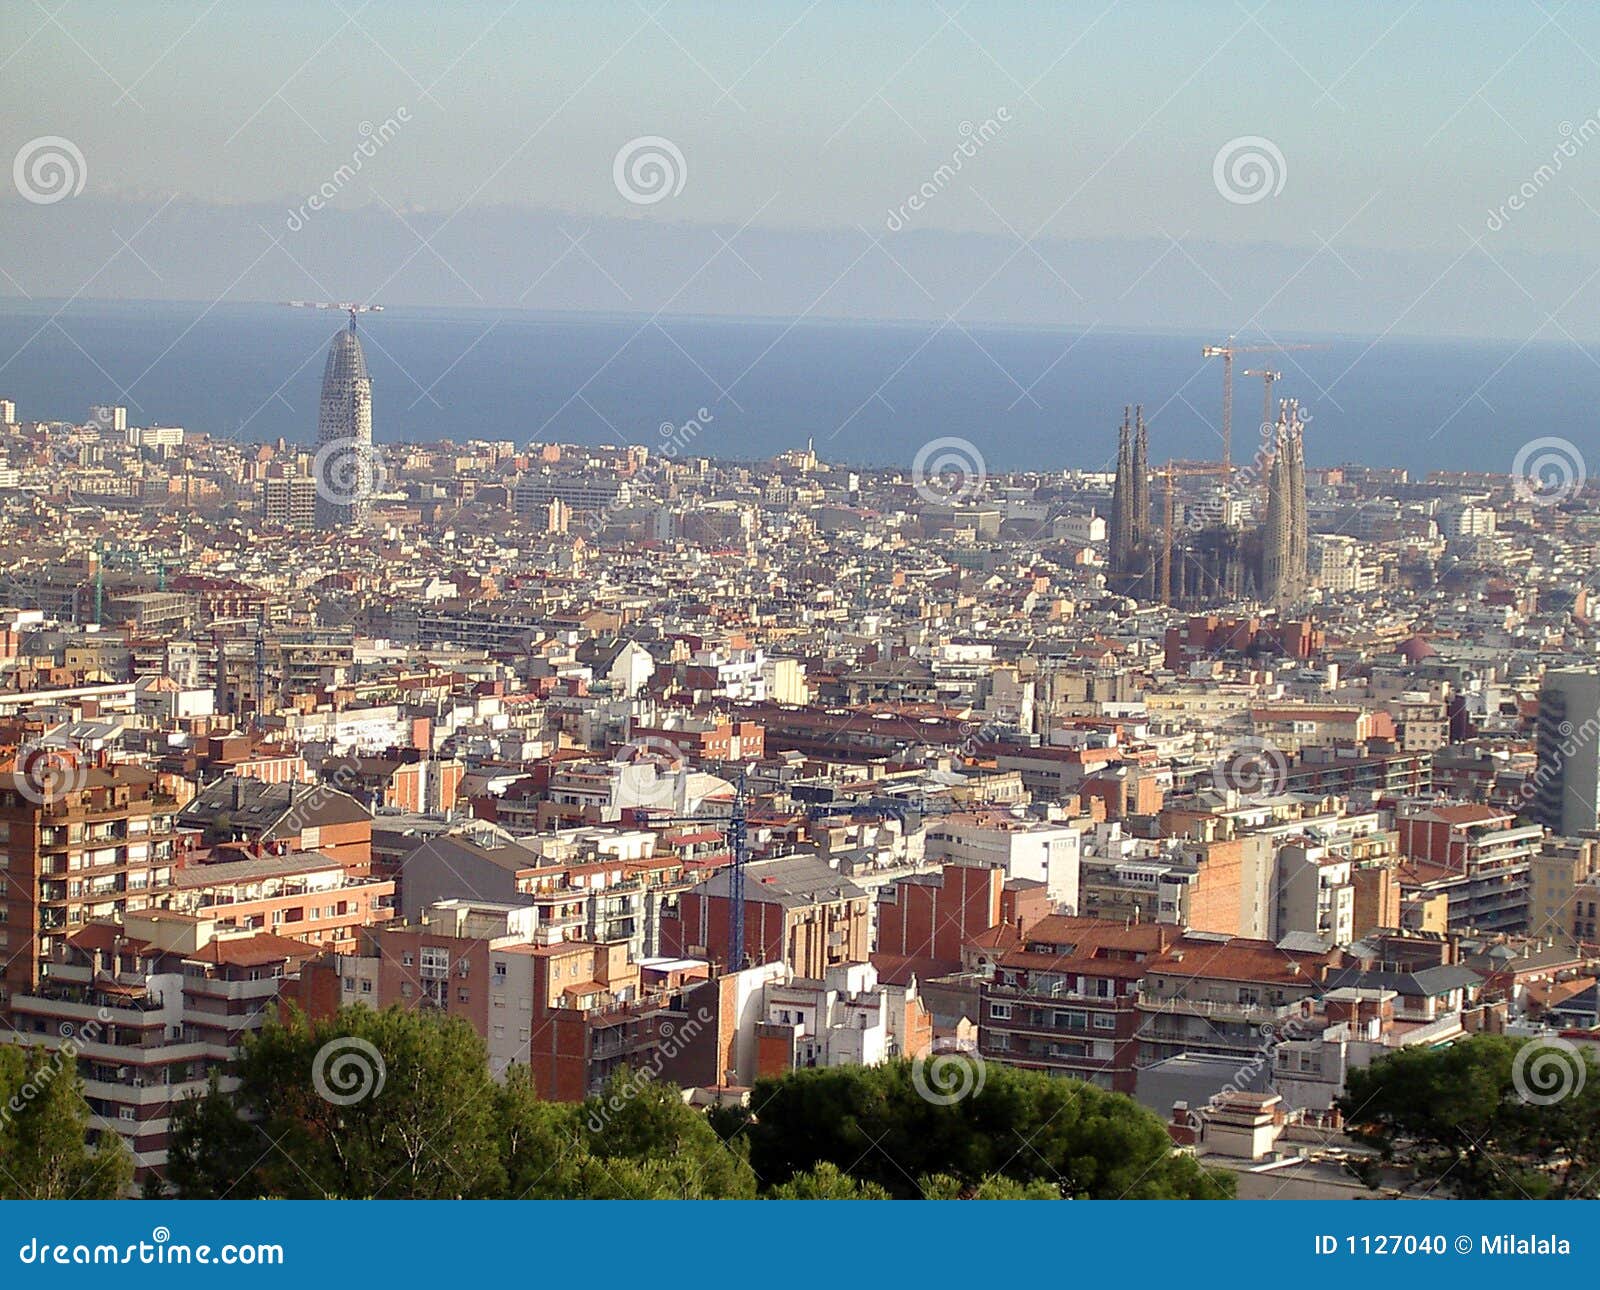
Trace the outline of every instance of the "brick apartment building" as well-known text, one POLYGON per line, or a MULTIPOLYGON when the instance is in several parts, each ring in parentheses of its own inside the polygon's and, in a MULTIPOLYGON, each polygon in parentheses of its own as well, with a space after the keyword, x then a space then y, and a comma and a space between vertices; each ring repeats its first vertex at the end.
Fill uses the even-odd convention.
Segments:
POLYGON ((1411 859, 1400 871, 1401 886, 1409 898, 1443 893, 1447 900, 1447 925, 1450 930, 1490 932, 1520 931, 1528 926, 1531 868, 1545 837, 1540 825, 1519 825, 1511 812, 1480 804, 1402 804, 1395 816, 1401 853, 1411 859))
POLYGON ((455 806, 465 773, 464 764, 457 760, 428 758, 408 749, 391 755, 330 758, 319 767, 318 776, 323 783, 341 788, 371 807, 406 812, 448 811, 455 806))
POLYGON ((162 907, 212 920, 220 932, 235 930, 267 930, 321 949, 350 954, 357 949, 360 929, 390 920, 396 915, 394 879, 350 872, 341 862, 313 850, 202 863, 190 862, 174 870, 171 890, 156 897, 162 907))
POLYGON ((733 721, 723 718, 687 718, 659 726, 632 725, 630 732, 631 742, 654 748, 672 746, 695 762, 738 762, 759 761, 765 757, 765 733, 761 723, 749 721, 733 721))
POLYGON ((1050 912, 1050 903, 1043 883, 1009 880, 1000 865, 946 864, 938 873, 909 875, 879 889, 877 896, 877 937, 871 959, 886 981, 904 982, 914 975, 923 979, 960 971, 964 965, 964 951, 979 935, 1001 926, 1022 933, 1050 912))
POLYGON ((176 802, 161 791, 155 774, 131 765, 79 765, 73 754, 63 751, 57 791, 39 792, 27 767, 8 766, 14 773, 0 774, 0 837, 4 838, 4 860, 0 872, 0 953, 5 957, 0 976, 0 1014, 13 994, 33 988, 65 937, 92 919, 123 916, 152 904, 152 893, 169 886, 184 844, 175 819, 176 802))
POLYGON ((1140 985, 1149 965, 1181 938, 1178 928, 1156 923, 1133 924, 1073 916, 1050 916, 1029 927, 1021 944, 999 955, 993 977, 982 986, 978 1048, 985 1059, 1084 1080, 1112 1090, 1131 1094, 1135 1089, 1141 1019, 1139 1008, 1140 985))
MULTIPOLYGON (((743 960, 753 964, 781 962, 798 976, 822 979, 830 967, 868 961, 871 913, 868 893, 812 855, 792 855, 751 862, 746 868, 743 960)), ((676 907, 663 908, 661 919, 662 954, 671 957, 704 958, 727 965, 730 955, 729 872, 725 866, 677 897, 676 907)))
POLYGON ((1138 1065, 1142 1068, 1186 1054, 1248 1063, 1261 1052, 1264 1035, 1285 1032, 1304 1021, 1329 969, 1340 962, 1340 952, 1299 950, 1256 939, 1213 937, 1190 934, 1171 942, 1145 964, 1136 1000, 1140 1016, 1138 1065))

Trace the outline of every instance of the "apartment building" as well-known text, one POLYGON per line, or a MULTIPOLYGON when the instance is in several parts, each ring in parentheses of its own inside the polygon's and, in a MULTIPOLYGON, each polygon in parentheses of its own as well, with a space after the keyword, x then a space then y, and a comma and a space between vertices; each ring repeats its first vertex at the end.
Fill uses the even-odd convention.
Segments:
POLYGON ((956 972, 964 967, 967 947, 985 932, 998 928, 1012 929, 1019 935, 1051 912, 1051 904, 1041 883, 1010 881, 999 864, 948 863, 937 872, 907 875, 879 888, 876 898, 876 937, 871 959, 886 980, 905 981, 913 975, 924 979, 956 972))
POLYGON ((725 762, 760 761, 765 755, 765 731, 759 723, 750 721, 733 721, 719 717, 677 717, 658 724, 635 723, 630 727, 630 740, 647 747, 674 747, 695 762, 725 762))
POLYGON ((1077 828, 988 811, 950 813, 927 823, 925 855, 929 861, 998 866, 1010 878, 1038 882, 1044 885, 1048 899, 1065 913, 1079 911, 1079 866, 1081 834, 1077 828))
POLYGON ((1302 1023, 1329 967, 1338 961, 1338 951, 1308 951, 1254 939, 1197 936, 1191 934, 1174 941, 1147 963, 1136 1002, 1140 1014, 1138 1065, 1142 1068, 1186 1054, 1244 1063, 1254 1061, 1262 1051, 1263 1037, 1302 1023))
POLYGON ((0 1013, 11 995, 36 987, 64 938, 91 920, 124 916, 152 905, 154 893, 170 886, 185 843, 175 817, 176 801, 161 791, 155 773, 129 765, 89 765, 72 749, 33 750, 12 761, 10 775, 0 775, 0 839, 5 847, 0 877, 0 1013))
POLYGON ((708 959, 726 965, 737 957, 750 964, 781 962, 798 976, 820 980, 830 968, 869 960, 871 905, 868 893, 812 855, 791 855, 748 863, 745 876, 744 944, 741 957, 730 948, 729 871, 725 866, 677 897, 676 907, 662 910, 662 952, 670 956, 708 959))
POLYGON ((785 976, 764 983, 761 1018, 757 1026, 757 1076, 780 1075, 794 1069, 848 1065, 876 1065, 896 1057, 913 1056, 927 1051, 933 1042, 933 1021, 918 995, 915 980, 901 984, 881 983, 876 968, 868 962, 831 967, 821 980, 785 976))
POLYGON ((183 808, 177 819, 182 827, 198 831, 207 845, 218 847, 252 845, 276 851, 318 851, 340 862, 352 872, 364 872, 371 864, 372 814, 350 795, 327 785, 308 785, 292 781, 272 782, 231 774, 207 786, 183 808))
POLYGON ((210 920, 220 933, 241 930, 267 930, 334 953, 353 953, 357 950, 361 930, 396 917, 395 879, 350 871, 343 863, 317 851, 252 855, 242 859, 187 863, 174 870, 171 889, 155 899, 161 907, 210 920))
POLYGON ((1511 812, 1485 805, 1403 802, 1395 814, 1402 853, 1412 859, 1401 870, 1403 888, 1409 896, 1445 895, 1448 903, 1448 927, 1452 930, 1488 932, 1520 931, 1528 927, 1530 874, 1533 858, 1544 842, 1544 829, 1538 825, 1519 825, 1511 812))
POLYGON ((1181 934, 1176 927, 1152 923, 1132 924, 1072 916, 1048 916, 1032 926, 1017 946, 998 956, 992 977, 980 987, 979 1052, 986 1059, 1083 1080, 1130 1095, 1135 1088, 1140 1042, 1140 985, 1150 964, 1178 942, 1181 934))
POLYGON ((203 1093, 212 1073, 218 1071, 224 1091, 238 1086, 228 1067, 238 1058, 243 1037, 259 1029, 273 1010, 283 982, 318 952, 310 946, 262 931, 223 931, 209 918, 167 911, 143 911, 115 919, 96 919, 55 942, 43 981, 12 995, 11 1022, 18 1040, 58 1050, 71 1043, 92 1117, 91 1136, 110 1130, 122 1137, 132 1153, 137 1183, 166 1165, 172 1106, 181 1099, 203 1093))
POLYGON ((1531 857, 1529 871, 1529 906, 1527 930, 1535 939, 1553 934, 1594 942, 1600 923, 1596 909, 1600 896, 1595 890, 1596 880, 1600 875, 1600 840, 1550 837, 1543 840, 1538 851, 1531 857))

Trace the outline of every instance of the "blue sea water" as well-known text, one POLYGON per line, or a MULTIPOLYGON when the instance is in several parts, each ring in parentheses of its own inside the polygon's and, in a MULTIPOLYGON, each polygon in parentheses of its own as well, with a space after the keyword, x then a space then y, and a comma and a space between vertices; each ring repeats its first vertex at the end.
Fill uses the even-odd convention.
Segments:
MULTIPOLYGON (((953 435, 976 443, 990 469, 1102 467, 1112 453, 1124 403, 1143 403, 1150 421, 1152 459, 1216 457, 1222 382, 1220 362, 1202 360, 1200 335, 826 321, 581 315, 391 308, 359 323, 374 383, 374 429, 380 441, 482 438, 660 444, 663 423, 705 422, 691 453, 753 460, 812 441, 823 458, 862 464, 908 464, 926 441, 953 435)), ((344 315, 272 304, 9 301, 0 302, 0 397, 14 398, 22 419, 84 420, 91 403, 123 402, 133 424, 172 425, 251 440, 312 438, 324 352, 344 315)), ((1262 407, 1262 383, 1242 372, 1264 365, 1283 372, 1276 395, 1299 398, 1310 415, 1306 454, 1313 465, 1342 462, 1508 472, 1519 446, 1536 436, 1563 436, 1600 466, 1600 359, 1573 344, 1275 336, 1314 348, 1240 355, 1235 375, 1235 460, 1248 460, 1262 407)))

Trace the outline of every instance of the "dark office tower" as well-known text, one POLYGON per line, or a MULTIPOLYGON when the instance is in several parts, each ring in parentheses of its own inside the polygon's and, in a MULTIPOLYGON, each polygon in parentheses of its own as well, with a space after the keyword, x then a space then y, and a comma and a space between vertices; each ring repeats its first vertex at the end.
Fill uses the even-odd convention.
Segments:
POLYGON ((1600 798, 1600 669, 1586 668, 1553 669, 1546 673, 1539 694, 1535 741, 1538 764, 1532 782, 1533 797, 1528 806, 1529 817, 1561 836, 1575 836, 1597 828, 1597 802, 1600 798))
POLYGON ((374 461, 372 445, 372 388, 353 313, 348 327, 336 336, 327 355, 321 391, 316 455, 313 472, 317 487, 316 524, 321 531, 351 528, 367 516, 374 482, 374 461))

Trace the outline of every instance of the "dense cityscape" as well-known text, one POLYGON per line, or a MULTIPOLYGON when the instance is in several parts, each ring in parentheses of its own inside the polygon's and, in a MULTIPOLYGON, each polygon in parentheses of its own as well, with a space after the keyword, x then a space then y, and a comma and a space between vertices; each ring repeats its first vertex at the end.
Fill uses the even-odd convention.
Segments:
POLYGON ((1220 461, 1166 461, 1142 406, 1105 430, 1107 468, 992 474, 971 440, 937 439, 906 469, 828 463, 806 444, 765 462, 697 457, 706 408, 647 445, 373 442, 380 422, 354 307, 328 347, 314 443, 246 443, 131 421, 118 404, 60 423, 0 399, 0 731, 10 772, 0 784, 5 1114, 0 1129, 17 1161, 54 1143, 51 1167, 5 1174, 8 1195, 1222 1196, 1593 1195, 1600 1156, 1591 1056, 1600 1040, 1600 675, 1591 605, 1600 523, 1573 445, 1540 440, 1503 475, 1305 464, 1313 425, 1264 368, 1261 421, 1232 453, 1234 352, 1220 346, 1224 437, 1220 461), (1543 1108, 1566 1102, 1585 1127, 1553 1155, 1543 1108), (1002 1097, 1015 1147, 984 1123, 1002 1097), (864 1159, 893 1132, 893 1169, 864 1159), (364 1163, 338 1143, 374 1140, 364 1163))

